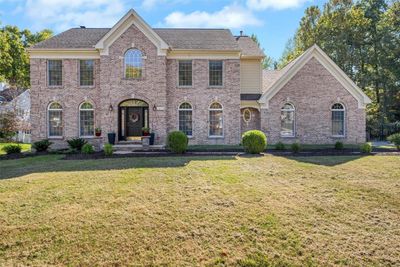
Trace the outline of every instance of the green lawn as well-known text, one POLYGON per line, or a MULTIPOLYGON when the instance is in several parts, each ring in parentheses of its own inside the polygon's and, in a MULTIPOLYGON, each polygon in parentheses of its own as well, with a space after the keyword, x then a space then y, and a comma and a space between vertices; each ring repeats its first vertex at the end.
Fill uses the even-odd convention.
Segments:
POLYGON ((77 161, 60 160, 61 154, 13 160, 0 160, 0 266, 50 265, 119 266, 123 265, 185 266, 394 266, 400 262, 400 156, 305 157, 287 158, 268 155, 257 157, 199 157, 131 158, 77 161))
MULTIPOLYGON (((26 144, 20 143, 20 144, 22 148, 22 152, 30 151, 31 149, 31 144, 26 144)), ((3 147, 10 144, 17 144, 15 143, 0 143, 0 155, 5 154, 5 151, 3 151, 3 147)))

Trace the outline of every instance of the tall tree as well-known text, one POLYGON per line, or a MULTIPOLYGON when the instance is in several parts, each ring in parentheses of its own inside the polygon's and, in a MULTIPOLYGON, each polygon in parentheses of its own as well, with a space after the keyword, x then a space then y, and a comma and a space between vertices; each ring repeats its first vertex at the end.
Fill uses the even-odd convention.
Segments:
POLYGON ((0 28, 0 71, 1 75, 0 79, 7 82, 12 87, 21 87, 25 88, 29 87, 29 57, 27 53, 26 48, 36 43, 44 40, 52 36, 52 32, 49 30, 44 30, 33 34, 28 30, 21 30, 17 27, 8 25, 0 28))
POLYGON ((262 65, 263 69, 267 69, 271 70, 275 68, 276 64, 276 61, 271 57, 267 55, 266 54, 264 48, 262 48, 257 36, 254 34, 252 34, 251 37, 252 40, 257 44, 260 49, 264 52, 265 56, 262 62, 262 65))

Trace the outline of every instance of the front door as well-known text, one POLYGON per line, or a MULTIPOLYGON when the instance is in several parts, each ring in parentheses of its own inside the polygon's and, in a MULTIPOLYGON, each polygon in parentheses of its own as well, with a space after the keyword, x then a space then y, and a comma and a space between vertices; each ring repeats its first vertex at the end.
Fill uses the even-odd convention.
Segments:
POLYGON ((142 134, 142 129, 144 126, 144 108, 142 107, 127 107, 126 110, 126 136, 128 137, 141 136, 142 134))

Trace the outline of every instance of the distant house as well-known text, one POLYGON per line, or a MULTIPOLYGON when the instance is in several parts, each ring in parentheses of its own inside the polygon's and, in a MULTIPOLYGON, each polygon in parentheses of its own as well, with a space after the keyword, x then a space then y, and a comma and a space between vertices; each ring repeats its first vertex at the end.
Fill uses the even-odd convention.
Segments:
POLYGON ((31 143, 31 135, 30 112, 30 90, 23 90, 6 88, 0 92, 0 113, 10 111, 14 112, 17 116, 19 129, 17 134, 15 137, 15 141, 26 143, 31 143))
POLYGON ((340 141, 346 143, 365 143, 366 114, 365 108, 371 101, 362 91, 316 44, 280 71, 263 71, 261 63, 265 55, 251 38, 242 34, 234 37, 229 29, 191 29, 151 28, 134 10, 130 10, 113 28, 72 28, 30 48, 32 108, 32 141, 50 138, 56 147, 66 146, 66 139, 79 136, 95 144, 107 143, 107 133, 116 133, 118 142, 140 138, 143 128, 150 127, 155 134, 155 144, 164 144, 168 133, 178 129, 188 135, 190 144, 240 144, 242 132, 252 129, 257 129, 267 133, 269 143, 285 143, 326 144, 340 141), (95 127, 100 127, 104 134, 100 137, 95 137, 95 127))

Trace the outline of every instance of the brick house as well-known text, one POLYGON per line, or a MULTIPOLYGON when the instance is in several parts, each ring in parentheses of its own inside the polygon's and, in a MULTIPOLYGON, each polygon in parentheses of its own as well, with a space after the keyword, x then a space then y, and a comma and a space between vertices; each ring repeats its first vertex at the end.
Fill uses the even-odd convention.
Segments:
POLYGON ((339 140, 345 143, 360 143, 365 141, 365 106, 371 101, 319 47, 313 46, 298 58, 279 71, 264 71, 261 65, 264 54, 250 38, 244 35, 234 36, 227 29, 152 29, 134 10, 130 10, 113 28, 73 28, 29 48, 31 67, 31 105, 32 141, 49 138, 58 147, 66 147, 66 140, 78 136, 85 138, 99 147, 107 141, 107 133, 112 132, 116 133, 117 142, 136 139, 142 136, 142 127, 149 127, 155 134, 155 144, 164 144, 168 132, 179 129, 189 135, 191 144, 238 144, 244 131, 251 129, 260 129, 267 134, 269 142, 324 144, 333 143, 339 140), (102 130, 102 137, 95 137, 95 130, 99 126, 102 130))

